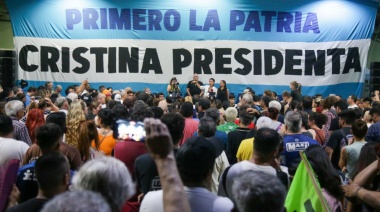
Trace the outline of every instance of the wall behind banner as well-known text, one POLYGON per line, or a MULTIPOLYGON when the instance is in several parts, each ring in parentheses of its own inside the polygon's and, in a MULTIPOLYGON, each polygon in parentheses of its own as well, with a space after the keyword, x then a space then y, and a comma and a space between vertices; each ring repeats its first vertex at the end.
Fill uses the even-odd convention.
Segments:
MULTIPOLYGON (((302 91, 306 92, 304 94, 312 95, 318 92, 317 84, 316 84, 314 80, 313 84, 309 84, 309 87, 307 87, 302 91), (317 86, 315 88, 311 87, 313 86, 317 86)), ((217 75, 207 75, 201 74, 201 78, 203 82, 207 82, 209 77, 213 77, 217 79, 219 82, 218 78, 221 79, 225 78, 228 84, 232 80, 227 76, 221 77, 217 75)), ((48 73, 44 73, 39 76, 37 75, 24 75, 24 77, 33 76, 32 82, 38 84, 39 82, 38 80, 39 78, 42 82, 45 78, 43 77, 48 76, 45 74, 50 74, 50 72, 48 73)), ((330 91, 339 89, 346 90, 345 88, 350 89, 352 90, 351 86, 355 86, 357 84, 345 85, 341 84, 343 85, 331 86, 331 87, 330 91)), ((156 83, 154 89, 159 89, 163 88, 163 90, 165 89, 165 85, 163 84, 167 83, 166 80, 162 80, 162 77, 158 77, 159 83, 156 83)), ((277 87, 276 91, 278 92, 284 90, 288 90, 288 84, 289 79, 287 78, 282 82, 285 82, 281 85, 283 86, 277 87)), ((232 91, 236 93, 241 91, 240 89, 244 88, 244 85, 240 85, 238 84, 239 82, 235 80, 232 84, 233 84, 233 88, 239 89, 240 90, 232 91)), ((371 61, 372 59, 370 58, 375 58, 377 54, 377 51, 375 50, 370 49, 367 61, 371 61)), ((182 84, 183 89, 185 85, 189 79, 190 79, 192 74, 189 72, 184 72, 189 74, 189 78, 184 78, 183 76, 180 81, 182 84)), ((132 85, 136 86, 137 89, 139 89, 146 86, 144 82, 140 81, 141 82, 132 83, 132 85)), ((119 88, 120 85, 122 89, 122 83, 118 83, 114 84, 113 82, 112 86, 118 88, 119 88)), ((252 81, 244 80, 243 78, 239 78, 241 79, 243 83, 252 83, 252 81)), ((361 60, 363 70, 366 65, 366 61, 361 60)), ((323 87, 327 81, 324 78, 324 81, 319 86, 323 87)), ((104 81, 104 84, 100 80, 99 82, 101 84, 103 84, 107 85, 107 82, 111 82, 109 81, 104 81)), ((342 75, 342 78, 347 78, 350 74, 346 75, 342 75)), ((67 83, 71 84, 74 82, 71 80, 67 80, 68 81, 67 83)), ((262 89, 257 89, 253 88, 260 93, 262 89)), ((307 82, 306 84, 305 82, 304 86, 308 86, 307 82)), ((167 76, 168 79, 167 82, 171 76, 167 76)), ((342 83, 344 82, 339 80, 338 82, 342 83)), ((307 80, 304 81, 309 81, 310 83, 313 81, 307 80)), ((169 74, 165 73, 165 75, 170 75, 170 72, 169 74)), ((279 85, 277 84, 273 84, 273 82, 270 82, 274 85, 279 85)), ((339 92, 335 92, 333 93, 339 94, 339 92)), ((74 26, 79 28, 79 25, 74 26)), ((147 75, 140 75, 144 77, 147 75)), ((281 77, 281 75, 277 76, 275 77, 281 77)), ((92 85, 97 85, 94 83, 92 83, 92 85)), ((370 47, 373 48, 374 44, 370 47)), ((51 78, 54 80, 56 77, 51 78)), ((298 79, 301 79, 299 78, 296 80, 303 81, 298 79)), ((349 71, 352 73, 353 71, 354 70, 349 71)), ((90 72, 86 74, 92 74, 90 72)), ((332 77, 338 77, 333 75, 332 77)), ((360 83, 357 85, 360 86, 360 83)), ((252 80, 252 76, 248 76, 251 77, 252 80)), ((321 79, 320 77, 317 79, 321 79)), ((41 85, 43 82, 40 83, 41 85)), ((95 81, 99 79, 94 80, 95 81)), ((357 92, 357 90, 354 91, 357 92)), ((302 1, 297 1, 300 2, 302 1)), ((111 76, 113 75, 108 75, 111 76)), ((261 77, 263 76, 258 76, 261 77)))

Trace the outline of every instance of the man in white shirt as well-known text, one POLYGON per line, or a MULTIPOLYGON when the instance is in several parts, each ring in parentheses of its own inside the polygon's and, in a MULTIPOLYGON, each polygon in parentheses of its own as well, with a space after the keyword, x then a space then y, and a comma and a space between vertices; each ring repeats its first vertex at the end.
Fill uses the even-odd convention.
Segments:
POLYGON ((0 115, 0 167, 5 168, 7 163, 11 160, 14 159, 18 159, 18 160, 22 161, 24 155, 28 149, 30 147, 24 142, 13 139, 13 126, 11 118, 7 116, 2 115, 1 117, 0 115))
POLYGON ((349 108, 353 109, 359 107, 356 105, 357 97, 354 95, 350 95, 347 99, 347 103, 349 104, 348 109, 351 109, 349 108))
MULTIPOLYGON (((210 192, 206 188, 210 180, 216 157, 216 150, 212 143, 202 137, 198 137, 191 141, 187 141, 178 151, 176 155, 177 166, 182 180, 184 184, 189 203, 192 211, 200 211, 204 212, 211 211, 229 212, 234 208, 233 203, 227 198, 223 197, 219 197, 215 194, 210 192)), ((154 191, 147 193, 142 202, 140 209, 140 211, 145 212, 153 211, 156 212, 164 211, 163 204, 163 195, 162 190, 158 191, 154 191)))

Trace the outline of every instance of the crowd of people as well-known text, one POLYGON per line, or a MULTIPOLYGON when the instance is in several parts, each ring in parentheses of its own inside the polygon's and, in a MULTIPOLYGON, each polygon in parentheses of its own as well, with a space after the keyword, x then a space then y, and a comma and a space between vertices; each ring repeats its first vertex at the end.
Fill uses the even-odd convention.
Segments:
POLYGON ((103 86, 92 88, 87 80, 76 86, 69 86, 63 91, 61 86, 48 82, 38 87, 29 86, 25 94, 20 87, 0 89, 0 165, 4 178, 9 163, 16 159, 20 164, 16 179, 6 195, 6 211, 162 211, 286 211, 285 200, 292 198, 287 193, 293 184, 300 183, 293 180, 301 160, 300 153, 304 154, 314 172, 323 196, 320 201, 326 202, 330 211, 380 211, 380 102, 378 90, 373 96, 360 99, 351 94, 346 100, 339 96, 302 95, 301 84, 295 81, 290 83, 289 91, 285 91, 278 95, 273 91, 267 90, 262 94, 257 94, 249 87, 238 96, 229 91, 225 80, 220 81, 219 88, 215 87, 215 79, 210 78, 208 86, 202 83, 195 73, 192 79, 188 84, 183 98, 175 76, 170 80, 166 92, 152 93, 149 87, 137 92, 130 87, 118 90, 103 86))

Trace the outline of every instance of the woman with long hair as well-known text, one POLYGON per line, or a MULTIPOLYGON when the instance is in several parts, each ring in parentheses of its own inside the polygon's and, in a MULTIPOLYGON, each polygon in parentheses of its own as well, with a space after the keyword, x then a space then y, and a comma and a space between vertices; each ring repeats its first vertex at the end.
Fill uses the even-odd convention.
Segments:
POLYGON ((101 104, 100 106, 99 102, 93 101, 95 102, 90 102, 92 103, 88 105, 88 111, 86 115, 86 120, 94 120, 96 115, 97 115, 98 112, 101 108, 101 104))
POLYGON ((83 121, 79 124, 78 131, 78 145, 77 147, 81 155, 81 159, 85 162, 94 159, 99 153, 99 137, 97 128, 94 121, 90 120, 88 121, 83 121), (91 145, 92 142, 94 142, 94 149, 91 145))
POLYGON ((25 124, 28 130, 29 135, 33 144, 36 143, 36 129, 37 129, 45 124, 45 120, 43 111, 39 109, 31 109, 28 113, 27 117, 26 122, 25 124))
POLYGON ((279 113, 278 109, 274 107, 269 107, 268 110, 268 116, 272 121, 270 128, 275 130, 281 135, 285 134, 284 133, 283 125, 282 123, 278 121, 279 113))
POLYGON ((229 100, 229 91, 227 87, 226 81, 225 80, 221 80, 220 83, 219 87, 217 91, 217 94, 216 99, 220 100, 222 103, 229 100))
POLYGON ((336 97, 332 96, 329 96, 324 100, 322 105, 323 109, 322 115, 323 114, 327 116, 327 120, 325 124, 323 125, 322 130, 324 131, 325 135, 325 142, 327 142, 329 138, 332 131, 339 129, 339 126, 337 113, 333 107, 335 103, 337 101, 336 97))
MULTIPOLYGON (((377 160, 377 152, 379 148, 379 144, 375 142, 368 142, 362 147, 357 163, 357 168, 355 173, 353 174, 352 181, 354 181, 356 176, 362 171, 369 166, 375 161, 377 160)), ((348 200, 350 201, 347 207, 347 211, 376 211, 368 205, 363 203, 358 198, 352 199, 352 198, 348 200)), ((374 176, 368 176, 368 180, 361 185, 363 188, 372 191, 379 191, 380 187, 380 175, 376 174, 375 172, 374 176)))
POLYGON ((344 197, 344 193, 341 187, 342 182, 339 175, 332 165, 328 156, 324 149, 318 145, 311 145, 305 150, 305 154, 308 160, 316 175, 316 178, 319 182, 320 186, 322 189, 322 193, 326 200, 332 212, 333 211, 343 211, 342 204, 344 197))
POLYGON ((290 84, 291 93, 290 94, 290 98, 289 96, 288 101, 287 103, 289 104, 294 100, 299 102, 303 102, 302 101, 301 89, 302 85, 296 81, 292 81, 290 84))
POLYGON ((324 145, 325 139, 325 134, 323 130, 322 129, 323 125, 327 122, 327 117, 325 114, 321 114, 316 112, 313 112, 309 114, 309 121, 310 131, 318 142, 322 145, 324 145))
POLYGON ((171 78, 170 82, 167 86, 167 90, 168 94, 174 94, 175 92, 175 96, 177 94, 181 95, 180 94, 179 82, 178 84, 177 79, 176 77, 172 77, 174 78, 171 78))
POLYGON ((78 145, 78 128, 81 121, 85 121, 86 120, 84 112, 82 106, 81 102, 79 100, 75 100, 70 104, 70 108, 67 115, 66 120, 67 129, 66 136, 66 142, 70 145, 77 147, 78 145))
MULTIPOLYGON (((116 144, 116 140, 113 136, 113 132, 112 128, 114 120, 114 113, 109 109, 101 109, 98 113, 98 117, 100 128, 98 130, 99 144, 99 148, 105 155, 110 156, 114 147, 116 144)), ((95 142, 92 142, 92 147, 96 149, 96 145, 95 142)))

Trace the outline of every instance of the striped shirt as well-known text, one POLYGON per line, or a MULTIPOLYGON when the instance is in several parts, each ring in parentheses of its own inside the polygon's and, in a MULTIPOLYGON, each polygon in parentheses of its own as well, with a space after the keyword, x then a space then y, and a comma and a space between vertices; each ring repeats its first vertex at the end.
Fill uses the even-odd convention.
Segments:
POLYGON ((13 120, 12 121, 14 130, 13 131, 13 135, 14 139, 25 142, 27 144, 30 146, 32 143, 32 142, 29 135, 27 128, 24 123, 20 122, 19 120, 12 116, 9 117, 13 120))

